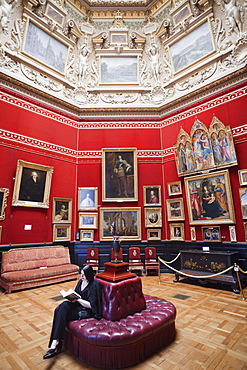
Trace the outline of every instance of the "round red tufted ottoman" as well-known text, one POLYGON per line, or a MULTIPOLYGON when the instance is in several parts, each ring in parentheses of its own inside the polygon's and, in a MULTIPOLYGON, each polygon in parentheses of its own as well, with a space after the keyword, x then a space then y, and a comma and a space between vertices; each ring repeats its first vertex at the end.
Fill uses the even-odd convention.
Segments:
POLYGON ((65 347, 84 362, 92 366, 111 369, 117 369, 135 365, 140 362, 153 353, 174 340, 176 332, 175 327, 176 308, 172 303, 160 298, 146 295, 145 294, 146 308, 140 312, 135 313, 117 321, 111 321, 103 318, 99 321, 93 318, 79 321, 72 321, 68 323, 65 343, 65 347))

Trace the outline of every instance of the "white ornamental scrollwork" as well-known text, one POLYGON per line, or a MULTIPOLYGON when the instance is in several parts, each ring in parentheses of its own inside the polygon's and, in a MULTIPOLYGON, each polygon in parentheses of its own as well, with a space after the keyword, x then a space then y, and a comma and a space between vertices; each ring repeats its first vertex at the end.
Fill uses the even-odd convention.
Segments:
POLYGON ((19 72, 20 68, 19 63, 17 63, 13 60, 10 57, 6 56, 5 52, 1 44, 0 45, 0 67, 7 70, 12 72, 15 73, 19 72))
POLYGON ((47 76, 21 64, 21 70, 24 75, 35 84, 52 91, 57 92, 61 91, 63 87, 62 84, 59 84, 47 76))
POLYGON ((14 26, 11 33, 11 41, 5 43, 5 47, 10 50, 15 52, 19 52, 21 48, 22 38, 23 37, 25 21, 20 20, 22 19, 18 19, 14 21, 14 26))
POLYGON ((247 34, 243 34, 241 39, 237 42, 235 47, 232 51, 229 56, 222 61, 221 64, 225 69, 233 68, 237 66, 242 66, 244 67, 247 63, 247 34))
POLYGON ((202 84, 205 80, 209 79, 216 71, 217 67, 217 63, 214 63, 214 64, 207 68, 201 70, 191 75, 187 78, 181 82, 176 84, 176 86, 177 90, 182 91, 189 89, 197 85, 198 85, 202 84))
POLYGON ((138 99, 139 95, 138 93, 133 94, 129 93, 112 93, 108 94, 100 94, 100 98, 103 102, 113 104, 127 104, 135 102, 138 99))
POLYGON ((215 39, 216 47, 218 51, 223 51, 231 47, 232 43, 231 41, 227 39, 226 35, 226 31, 222 24, 222 23, 221 19, 217 18, 212 22, 214 32, 215 34, 215 39))

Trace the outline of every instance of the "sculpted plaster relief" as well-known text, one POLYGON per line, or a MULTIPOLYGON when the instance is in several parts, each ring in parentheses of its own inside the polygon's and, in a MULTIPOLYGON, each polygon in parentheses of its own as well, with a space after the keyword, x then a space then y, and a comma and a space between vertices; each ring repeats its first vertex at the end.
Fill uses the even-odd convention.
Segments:
POLYGON ((227 24, 230 31, 231 32, 235 32, 239 37, 242 33, 243 26, 244 20, 244 6, 243 6, 236 0, 217 0, 216 3, 222 7, 220 8, 224 11, 225 15, 226 23, 227 24))
POLYGON ((148 55, 150 60, 150 64, 152 76, 155 82, 155 85, 160 85, 160 72, 161 74, 160 68, 159 55, 158 46, 154 43, 152 43, 148 50, 148 55))
POLYGON ((79 86, 83 86, 84 84, 84 80, 88 71, 89 68, 88 61, 90 53, 90 51, 86 44, 83 44, 78 46, 79 51, 78 64, 78 74, 79 86))
POLYGON ((11 14, 13 11, 17 3, 17 0, 13 0, 8 3, 6 0, 0 0, 0 31, 7 33, 7 29, 11 14))

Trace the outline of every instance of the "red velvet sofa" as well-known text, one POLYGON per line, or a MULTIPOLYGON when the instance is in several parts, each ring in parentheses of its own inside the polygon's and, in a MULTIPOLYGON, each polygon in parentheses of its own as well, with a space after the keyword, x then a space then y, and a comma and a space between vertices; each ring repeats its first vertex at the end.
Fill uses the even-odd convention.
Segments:
POLYGON ((93 318, 86 319, 79 321, 70 321, 67 326, 67 332, 65 342, 65 347, 82 361, 87 364, 92 366, 110 369, 117 369, 132 366, 140 362, 153 353, 174 340, 176 335, 175 326, 176 309, 174 305, 164 299, 147 295, 143 296, 141 278, 137 276, 117 283, 97 279, 101 282, 102 288, 102 319, 99 321, 93 318))
POLYGON ((6 293, 11 293, 11 291, 34 287, 70 280, 78 278, 79 268, 78 266, 70 263, 69 249, 62 246, 49 246, 45 247, 17 248, 2 253, 2 260, 1 269, 0 284, 6 291, 6 293))

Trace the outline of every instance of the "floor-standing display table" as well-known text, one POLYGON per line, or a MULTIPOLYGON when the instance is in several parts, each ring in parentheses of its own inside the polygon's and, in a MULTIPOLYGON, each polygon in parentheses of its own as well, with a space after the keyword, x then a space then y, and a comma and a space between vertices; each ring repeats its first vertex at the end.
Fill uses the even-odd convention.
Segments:
MULTIPOLYGON (((181 250, 180 261, 180 272, 197 277, 198 276, 203 276, 202 281, 209 281, 218 283, 223 284, 230 284, 232 288, 235 293, 240 293, 239 286, 237 276, 234 270, 234 268, 223 274, 212 277, 205 278, 205 276, 208 276, 220 273, 221 272, 234 265, 234 263, 238 264, 238 253, 236 252, 212 251, 206 252, 199 250, 181 250)), ((184 275, 176 272, 174 282, 178 282, 180 276, 187 277, 184 275)))

